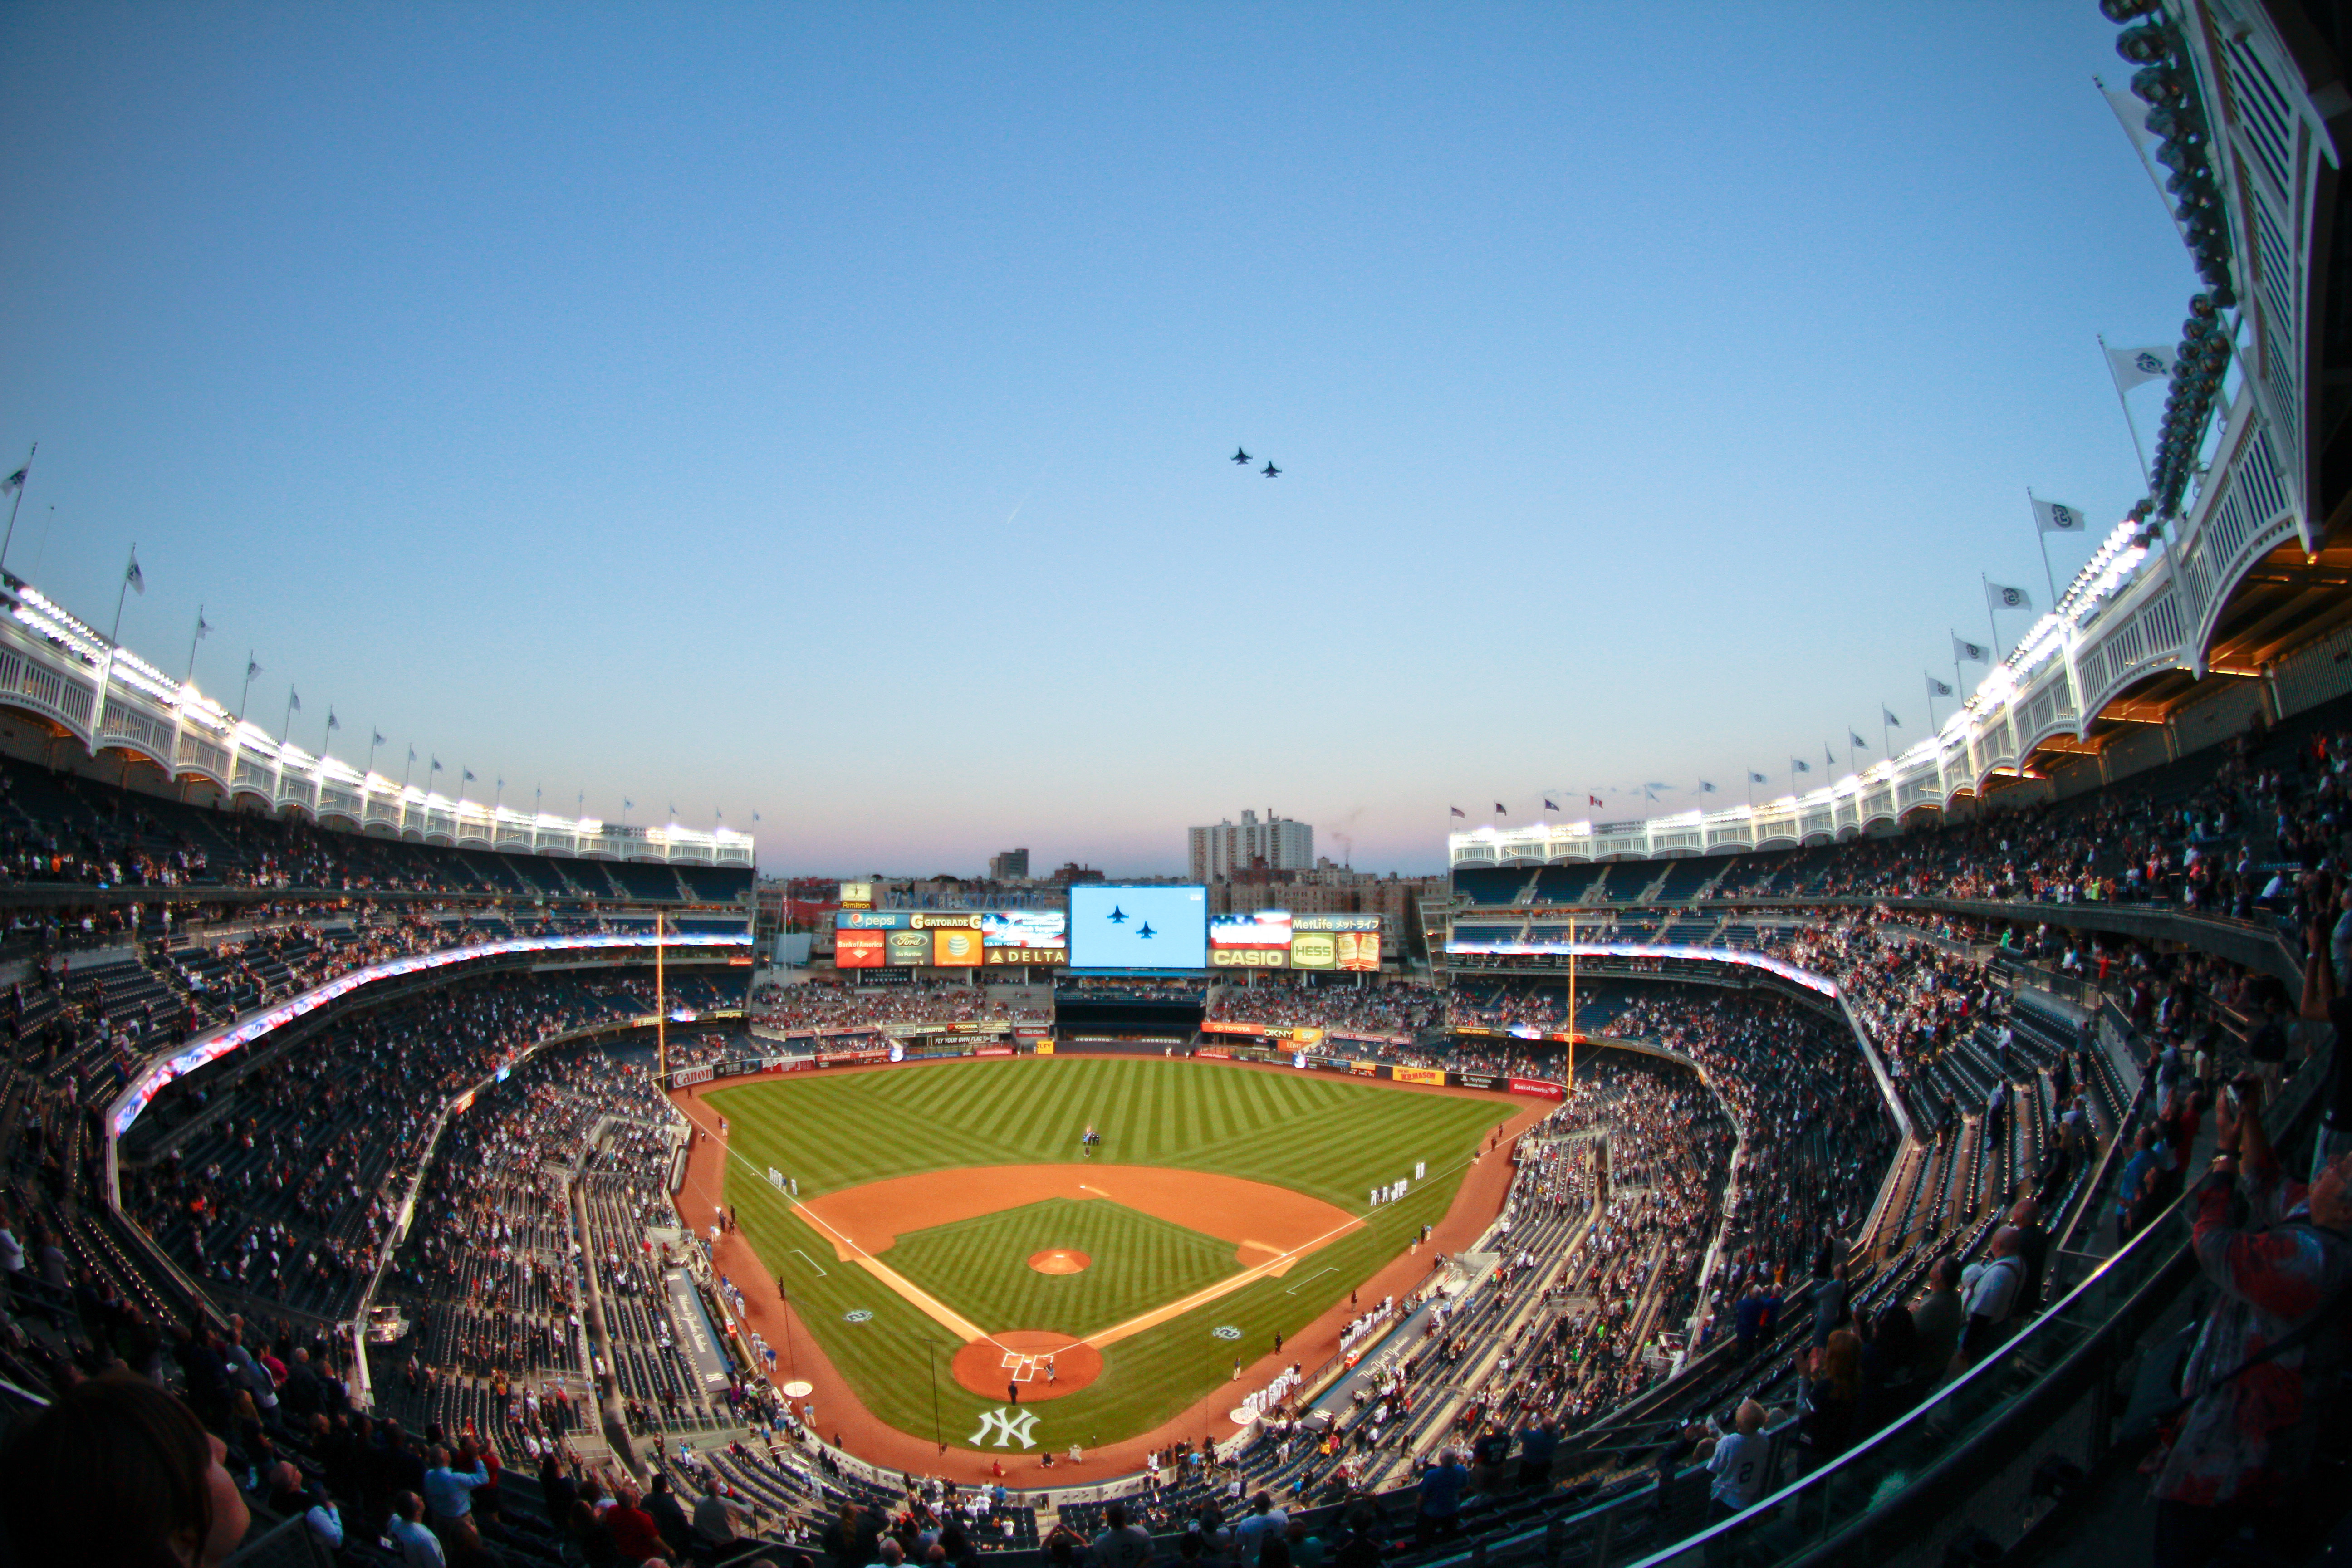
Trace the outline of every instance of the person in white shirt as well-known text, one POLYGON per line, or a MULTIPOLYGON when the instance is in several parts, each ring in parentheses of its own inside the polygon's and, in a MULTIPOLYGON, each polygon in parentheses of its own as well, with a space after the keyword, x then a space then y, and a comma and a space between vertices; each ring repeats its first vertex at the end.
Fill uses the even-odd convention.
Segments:
POLYGON ((1251 1512, 1234 1528, 1235 1550, 1239 1561, 1245 1565, 1257 1562, 1265 1539, 1285 1537, 1287 1528, 1287 1516, 1285 1510, 1274 1507, 1270 1494, 1261 1490, 1254 1497, 1251 1512))
POLYGON ((403 1491, 394 1499, 394 1511, 390 1522, 390 1535, 397 1547, 404 1568, 446 1568, 446 1557, 438 1539, 423 1524, 424 1503, 415 1492, 403 1491))
POLYGON ((1736 1430, 1719 1439, 1707 1465, 1713 1479, 1710 1485, 1710 1521, 1724 1520, 1750 1507, 1761 1498, 1765 1484, 1769 1442, 1761 1435, 1766 1415, 1761 1405, 1752 1399, 1742 1403, 1735 1415, 1736 1430))

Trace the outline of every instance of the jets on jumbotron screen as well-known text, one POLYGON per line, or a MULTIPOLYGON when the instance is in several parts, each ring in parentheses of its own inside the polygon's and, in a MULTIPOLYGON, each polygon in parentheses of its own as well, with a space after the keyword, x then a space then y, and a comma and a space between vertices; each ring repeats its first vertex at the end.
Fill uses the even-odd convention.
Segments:
POLYGON ((1067 912, 1069 967, 1079 969, 1199 971, 1208 968, 1206 889, 1199 885, 1126 886, 1083 884, 1071 888, 1067 912))

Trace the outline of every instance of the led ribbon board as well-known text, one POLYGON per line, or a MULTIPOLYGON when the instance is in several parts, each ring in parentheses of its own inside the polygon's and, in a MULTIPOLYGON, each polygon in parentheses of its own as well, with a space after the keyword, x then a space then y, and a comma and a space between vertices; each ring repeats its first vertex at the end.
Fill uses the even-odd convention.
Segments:
POLYGON ((1630 943, 1553 943, 1511 941, 1449 940, 1444 946, 1448 955, 1620 957, 1690 960, 1759 968, 1832 999, 1839 995, 1839 985, 1832 979, 1763 953, 1738 949, 1630 943))
MULTIPOLYGON (((204 1035, 142 1069, 110 1110, 109 1123, 114 1137, 126 1132, 161 1089, 179 1077, 265 1037, 344 995, 377 981, 422 973, 472 960, 522 953, 650 950, 657 946, 656 935, 649 932, 507 939, 393 959, 357 969, 300 994, 274 1007, 204 1035)), ((679 932, 662 937, 657 944, 666 948, 716 948, 746 946, 750 939, 746 932, 679 932)))

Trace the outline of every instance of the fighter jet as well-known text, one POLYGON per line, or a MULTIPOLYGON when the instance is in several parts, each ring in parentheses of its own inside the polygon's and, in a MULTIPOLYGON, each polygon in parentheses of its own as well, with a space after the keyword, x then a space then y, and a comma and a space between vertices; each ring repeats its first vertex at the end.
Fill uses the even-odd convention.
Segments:
POLYGON ((1139 933, 1139 938, 1150 939, 1156 934, 1147 921, 1140 928, 1139 933))
POLYGON ((1251 456, 1243 448, 1237 447, 1236 452, 1231 460, 1235 464, 1245 467, 1251 462, 1251 456))
POLYGON ((1129 918, 1119 907, 1116 906, 1108 918, 1113 923, 1123 923, 1129 918))
POLYGON ((1269 460, 1261 471, 1263 477, 1272 479, 1279 476, 1282 471, 1269 460))

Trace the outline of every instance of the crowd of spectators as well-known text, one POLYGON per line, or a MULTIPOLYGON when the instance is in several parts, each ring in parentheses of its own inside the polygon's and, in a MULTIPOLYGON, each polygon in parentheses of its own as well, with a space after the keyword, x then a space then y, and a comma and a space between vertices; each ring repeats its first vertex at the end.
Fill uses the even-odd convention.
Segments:
POLYGON ((766 981, 753 990, 750 1017, 755 1025, 773 1030, 823 1032, 879 1027, 890 1024, 998 1023, 1041 1025, 1051 1022, 1051 1010, 1032 1001, 1027 988, 986 986, 940 981, 881 986, 824 983, 782 984, 766 981))
POLYGON ((1405 980, 1382 981, 1376 977, 1327 978, 1262 971, 1251 975, 1245 984, 1229 980, 1211 988, 1208 1019, 1391 1035, 1416 1035, 1438 1022, 1444 1011, 1442 994, 1429 984, 1405 980))
POLYGON ((443 1104, 545 1037, 591 1022, 637 1015, 653 1005, 650 982, 605 980, 553 986, 531 977, 507 976, 431 992, 362 1013, 299 1047, 267 1052, 217 1089, 194 1084, 161 1108, 196 1124, 136 1179, 125 1183, 124 1205, 194 1275, 216 1286, 332 1316, 350 1302, 378 1263, 401 1199, 399 1174, 417 1169, 443 1104))

